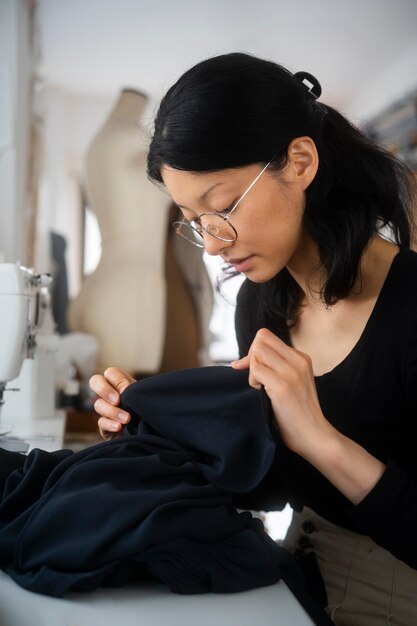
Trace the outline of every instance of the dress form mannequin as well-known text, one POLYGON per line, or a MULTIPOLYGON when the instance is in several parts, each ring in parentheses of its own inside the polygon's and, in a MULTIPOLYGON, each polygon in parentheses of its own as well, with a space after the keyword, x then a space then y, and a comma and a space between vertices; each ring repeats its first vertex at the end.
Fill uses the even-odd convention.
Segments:
POLYGON ((187 275, 182 271, 175 253, 176 236, 170 225, 178 218, 176 206, 172 205, 170 211, 168 223, 168 231, 165 258, 165 268, 167 295, 166 302, 166 329, 164 347, 160 368, 161 372, 196 367, 200 364, 198 356, 201 338, 197 320, 197 310, 187 283, 187 275))
MULTIPOLYGON (((72 329, 93 334, 99 339, 98 371, 111 365, 118 366, 132 374, 151 374, 160 371, 163 361, 165 370, 197 365, 198 338, 187 355, 175 348, 177 359, 166 344, 168 307, 166 274, 167 254, 167 240, 170 200, 147 179, 146 171, 147 135, 138 125, 147 101, 146 95, 134 90, 124 88, 104 125, 93 140, 86 157, 87 190, 91 206, 97 217, 102 239, 102 256, 96 271, 85 280, 81 292, 70 307, 69 322, 72 329)), ((184 322, 181 329, 181 320, 177 320, 176 332, 178 336, 187 336, 186 322, 197 328, 195 307, 191 296, 184 287, 179 268, 171 261, 169 293, 175 299, 180 292, 184 295, 179 304, 174 306, 175 311, 180 308, 184 322), (180 281, 183 289, 175 289, 175 281, 180 281)), ((198 333, 191 330, 191 336, 196 338, 198 333)))

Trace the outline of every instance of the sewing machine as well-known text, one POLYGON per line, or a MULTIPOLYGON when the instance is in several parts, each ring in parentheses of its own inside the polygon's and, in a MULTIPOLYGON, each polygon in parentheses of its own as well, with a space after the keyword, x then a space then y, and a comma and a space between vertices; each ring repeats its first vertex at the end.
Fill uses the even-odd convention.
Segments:
POLYGON ((0 445, 4 448, 24 452, 30 446, 17 438, 18 431, 23 429, 25 439, 33 434, 30 427, 31 421, 35 417, 52 418, 55 412, 54 361, 52 352, 56 349, 51 322, 46 332, 44 326, 47 321, 49 292, 47 288, 52 278, 47 274, 36 274, 31 270, 17 264, 7 263, 0 263, 0 445))

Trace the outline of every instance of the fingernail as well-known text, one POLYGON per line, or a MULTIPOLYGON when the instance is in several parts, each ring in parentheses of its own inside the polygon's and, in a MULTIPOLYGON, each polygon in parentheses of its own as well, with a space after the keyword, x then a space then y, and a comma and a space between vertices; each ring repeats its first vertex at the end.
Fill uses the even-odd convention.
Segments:
POLYGON ((111 426, 112 430, 117 431, 119 429, 119 425, 117 423, 113 423, 111 426))
POLYGON ((128 415, 125 413, 119 413, 118 416, 120 420, 122 423, 126 423, 128 420, 128 415))
POLYGON ((112 402, 117 402, 118 398, 118 396, 114 393, 110 393, 108 397, 111 403, 112 402))

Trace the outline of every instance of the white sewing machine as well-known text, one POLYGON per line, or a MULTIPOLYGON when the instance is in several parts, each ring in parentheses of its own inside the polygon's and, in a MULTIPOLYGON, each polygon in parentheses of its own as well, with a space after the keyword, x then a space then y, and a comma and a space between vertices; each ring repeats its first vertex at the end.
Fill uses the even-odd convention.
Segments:
POLYGON ((55 416, 54 352, 56 348, 56 338, 53 334, 53 328, 45 331, 44 327, 47 320, 49 294, 47 288, 52 278, 47 274, 36 274, 31 270, 13 263, 0 263, 0 445, 5 448, 20 451, 27 451, 28 445, 18 439, 19 434, 26 439, 34 437, 33 418, 51 418, 55 416))

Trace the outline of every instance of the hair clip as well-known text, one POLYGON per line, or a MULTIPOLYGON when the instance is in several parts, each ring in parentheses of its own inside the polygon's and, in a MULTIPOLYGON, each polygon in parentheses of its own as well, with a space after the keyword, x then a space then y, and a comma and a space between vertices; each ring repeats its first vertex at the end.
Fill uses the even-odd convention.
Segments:
POLYGON ((295 72, 294 76, 307 90, 308 94, 312 96, 314 99, 318 99, 322 92, 321 86, 319 82, 312 74, 305 72, 295 72))

